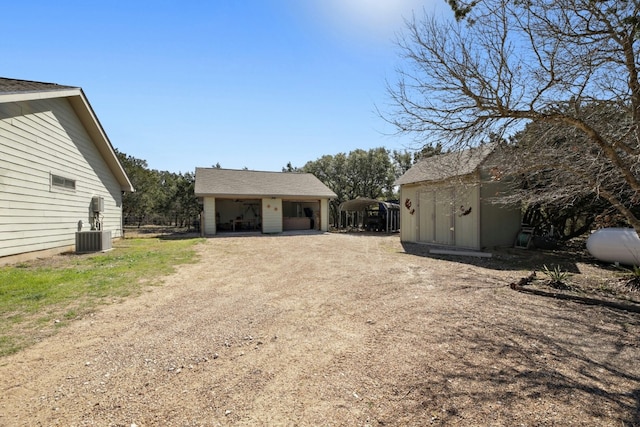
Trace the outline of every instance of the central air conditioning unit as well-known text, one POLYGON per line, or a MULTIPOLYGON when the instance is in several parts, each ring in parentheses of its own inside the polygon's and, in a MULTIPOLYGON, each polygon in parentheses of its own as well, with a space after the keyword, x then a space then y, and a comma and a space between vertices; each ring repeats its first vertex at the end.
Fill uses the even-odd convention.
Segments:
POLYGON ((95 230, 90 231, 84 231, 76 232, 76 253, 98 252, 112 249, 111 231, 95 230))

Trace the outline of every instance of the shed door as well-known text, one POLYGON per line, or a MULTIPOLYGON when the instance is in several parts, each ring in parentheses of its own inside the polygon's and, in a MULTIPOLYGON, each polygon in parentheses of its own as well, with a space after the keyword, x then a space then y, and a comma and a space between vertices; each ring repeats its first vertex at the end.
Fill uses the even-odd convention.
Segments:
POLYGON ((454 243, 453 232, 453 214, 454 192, 453 188, 444 188, 437 191, 435 197, 435 244, 451 245, 454 243))
POLYGON ((454 241, 453 223, 454 219, 452 209, 454 198, 454 192, 453 188, 446 188, 435 190, 427 190, 419 193, 419 220, 418 231, 419 241, 423 242, 447 245, 452 245, 454 241))
POLYGON ((419 202, 418 206, 419 224, 418 228, 419 236, 418 241, 427 242, 435 242, 435 191, 426 191, 419 194, 419 202))
POLYGON ((479 188, 476 186, 471 186, 467 187, 459 187, 456 199, 454 222, 455 220, 455 242, 456 246, 471 248, 476 249, 480 249, 479 227, 479 188))

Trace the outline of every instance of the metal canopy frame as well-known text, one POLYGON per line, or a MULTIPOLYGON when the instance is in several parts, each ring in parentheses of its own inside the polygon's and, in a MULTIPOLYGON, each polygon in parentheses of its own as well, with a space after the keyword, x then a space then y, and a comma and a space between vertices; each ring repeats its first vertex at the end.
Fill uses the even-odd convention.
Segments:
POLYGON ((384 218, 385 231, 388 233, 399 231, 399 214, 400 208, 399 204, 390 202, 367 198, 357 198, 343 202, 339 206, 338 212, 339 214, 339 228, 347 228, 348 224, 342 224, 342 212, 346 212, 347 218, 345 222, 353 224, 358 224, 358 227, 367 225, 364 223, 367 216, 365 211, 374 206, 387 212, 384 218))

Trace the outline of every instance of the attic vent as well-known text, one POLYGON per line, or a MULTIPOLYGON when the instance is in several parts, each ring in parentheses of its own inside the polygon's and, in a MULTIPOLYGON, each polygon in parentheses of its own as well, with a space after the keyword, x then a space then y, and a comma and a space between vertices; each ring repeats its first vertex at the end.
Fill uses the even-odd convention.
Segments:
POLYGON ((72 179, 63 177, 58 175, 51 174, 51 184, 56 187, 65 188, 65 189, 74 190, 76 189, 76 181, 72 179))
POLYGON ((86 231, 76 232, 76 253, 91 252, 96 252, 110 250, 112 247, 111 230, 106 231, 86 231))

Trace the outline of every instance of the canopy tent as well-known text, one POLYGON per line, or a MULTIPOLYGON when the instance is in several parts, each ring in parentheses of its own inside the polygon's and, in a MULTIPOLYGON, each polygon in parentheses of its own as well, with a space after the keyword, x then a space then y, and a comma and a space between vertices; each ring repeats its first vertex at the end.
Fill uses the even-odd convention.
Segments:
POLYGON ((340 228, 346 228, 350 227, 357 228, 361 228, 370 231, 379 231, 394 232, 399 230, 399 204, 395 203, 366 198, 357 198, 352 200, 346 201, 339 205, 339 214, 340 228))

